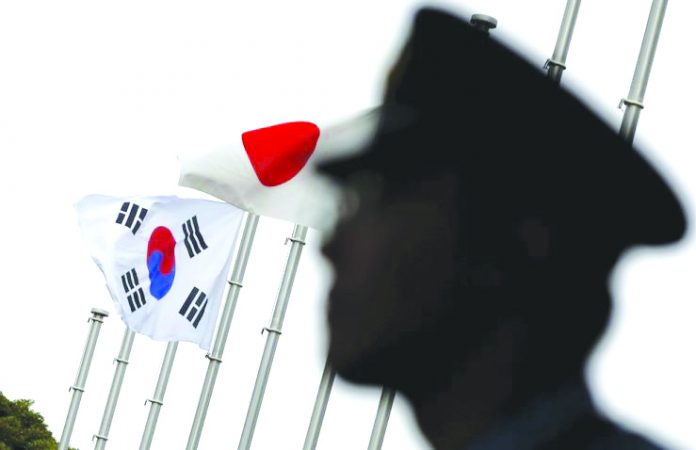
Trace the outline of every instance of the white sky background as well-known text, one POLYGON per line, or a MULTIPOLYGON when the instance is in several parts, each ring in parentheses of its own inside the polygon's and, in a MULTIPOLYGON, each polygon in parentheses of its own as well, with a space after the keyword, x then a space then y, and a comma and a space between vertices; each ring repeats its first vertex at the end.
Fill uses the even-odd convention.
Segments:
MULTIPOLYGON (((356 0, 342 3, 296 0, 240 2, 121 1, 117 3, 67 0, 0 3, 0 139, 3 255, 0 325, 0 389, 10 398, 31 398, 59 439, 88 329, 89 308, 103 307, 112 313, 103 326, 71 444, 84 450, 92 447, 91 437, 98 429, 124 327, 115 313, 101 274, 83 247, 72 204, 91 192, 115 195, 175 194, 195 197, 195 192, 177 186, 177 153, 194 148, 204 149, 231 142, 242 131, 290 120, 311 120, 324 125, 379 102, 383 77, 408 28, 415 3, 356 0)), ((696 265, 696 246, 692 232, 673 249, 636 249, 621 261, 612 280, 616 306, 611 328, 593 356, 589 376, 594 394, 606 411, 676 449, 696 449, 696 316, 696 289, 691 272, 696 265)), ((325 338, 323 311, 331 271, 319 255, 319 235, 312 232, 303 254, 254 439, 255 449, 301 449, 324 362, 325 338)), ((262 217, 200 445, 201 450, 237 447, 265 339, 259 332, 269 322, 288 249, 283 244, 293 225, 262 217)), ((693 118, 695 68, 691 52, 696 39, 694 2, 674 2, 669 5, 638 129, 637 144, 678 190, 693 224, 696 189, 693 118)), ((563 80, 617 128, 620 122, 619 99, 627 95, 650 6, 650 0, 586 0, 582 5, 563 80)), ((481 11, 500 20, 495 35, 519 47, 539 67, 552 54, 565 1, 470 0, 448 3, 466 16, 481 11)), ((137 448, 148 413, 143 401, 152 395, 166 345, 137 335, 108 443, 110 450, 137 448)), ((203 352, 192 344, 181 344, 152 448, 177 449, 185 446, 207 363, 203 352)), ((325 449, 361 449, 367 446, 380 390, 353 386, 336 379, 318 447, 325 449)), ((427 449, 403 400, 397 399, 383 449, 427 449)))

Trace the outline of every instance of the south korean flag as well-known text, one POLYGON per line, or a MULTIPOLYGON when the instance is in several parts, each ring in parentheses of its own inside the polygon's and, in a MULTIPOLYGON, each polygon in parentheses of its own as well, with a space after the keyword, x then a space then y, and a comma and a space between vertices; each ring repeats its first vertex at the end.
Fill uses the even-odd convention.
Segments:
POLYGON ((243 214, 242 210, 222 202, 164 197, 121 198, 92 195, 82 199, 76 206, 82 232, 92 257, 105 276, 107 286, 117 310, 129 328, 157 340, 195 342, 203 349, 209 350, 243 214))

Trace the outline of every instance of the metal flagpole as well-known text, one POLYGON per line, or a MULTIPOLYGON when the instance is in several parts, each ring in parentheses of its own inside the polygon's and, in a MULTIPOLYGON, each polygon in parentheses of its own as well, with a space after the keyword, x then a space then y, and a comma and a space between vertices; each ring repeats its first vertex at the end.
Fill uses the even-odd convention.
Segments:
POLYGON ((154 394, 152 399, 148 399, 145 403, 150 402, 150 409, 140 445, 140 450, 149 450, 153 437, 159 414, 163 401, 171 371, 178 347, 178 341, 173 341, 168 343, 154 394))
POLYGON ((291 241, 291 246, 279 292, 274 309, 271 324, 263 329, 268 333, 266 343, 247 414, 238 449, 249 450, 270 372, 277 344, 282 331, 282 326, 296 272, 307 232, 307 226, 295 225, 292 236, 285 241, 291 241))
POLYGON ((383 387, 377 413, 373 428, 368 447, 368 450, 377 450, 381 449, 385 434, 390 414, 393 404, 395 396, 395 389, 383 387))
POLYGON ((235 308, 237 299, 241 288, 244 275, 259 218, 256 214, 248 213, 232 275, 229 281, 230 287, 217 331, 212 352, 206 356, 209 363, 194 419, 187 443, 186 450, 196 450, 200 440, 202 430, 218 372, 235 308))
POLYGON ((87 341, 84 349, 77 376, 75 382, 70 388, 73 394, 59 444, 58 450, 67 450, 68 448, 75 421, 85 387, 86 381, 103 319, 108 317, 108 312, 104 310, 94 308, 90 310, 92 315, 87 321, 91 323, 87 341))
POLYGON ((304 444, 303 450, 315 450, 318 440, 326 409, 329 399, 335 375, 335 371, 331 366, 327 359, 321 379, 310 422, 304 444))
POLYGON ((117 364, 108 397, 98 434, 93 435, 93 439, 96 437, 95 450, 102 450, 105 448, 108 435, 120 392, 120 391, 135 335, 133 331, 126 327, 118 356, 115 360, 117 364))
POLYGON ((640 112, 644 107, 643 102, 648 80, 656 50, 657 45, 667 5, 667 0, 653 0, 640 51, 629 92, 628 97, 621 100, 620 107, 625 105, 625 110, 619 134, 619 135, 632 144, 634 139, 640 112))
POLYGON ((580 5, 581 0, 568 0, 562 21, 554 51, 552 57, 546 61, 545 67, 548 71, 548 77, 559 85, 563 72, 566 68, 565 64, 580 5))

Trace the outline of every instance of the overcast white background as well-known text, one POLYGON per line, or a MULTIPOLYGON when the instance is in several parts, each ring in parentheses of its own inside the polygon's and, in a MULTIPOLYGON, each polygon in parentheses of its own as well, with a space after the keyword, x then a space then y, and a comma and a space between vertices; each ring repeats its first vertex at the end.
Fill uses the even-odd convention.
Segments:
MULTIPOLYGON (((65 0, 0 3, 0 175, 2 253, 0 315, 0 389, 8 398, 31 398, 59 439, 87 332, 90 307, 101 307, 112 313, 103 326, 71 444, 87 450, 100 422, 124 326, 115 313, 101 275, 83 247, 72 204, 90 193, 118 195, 172 194, 195 197, 195 192, 178 187, 177 153, 232 143, 241 131, 290 120, 311 120, 323 126, 379 102, 384 74, 401 45, 416 2, 358 0, 343 2, 294 0, 232 2, 130 1, 110 2, 65 0)), ((609 331, 592 358, 588 375, 595 398, 608 414, 677 449, 696 449, 696 276, 696 246, 691 231, 679 245, 663 249, 636 249, 620 261, 612 280, 616 309, 609 331)), ((319 255, 320 235, 311 233, 301 261, 254 440, 255 449, 301 449, 322 370, 326 345, 323 312, 331 271, 319 255)), ((693 224, 696 193, 693 80, 696 7, 691 1, 676 1, 669 4, 635 142, 671 182, 682 199, 693 224)), ((261 218, 200 446, 207 450, 237 447, 265 339, 259 332, 268 323, 288 250, 283 243, 293 224, 261 218)), ((627 94, 650 6, 650 0, 587 0, 582 4, 563 81, 617 128, 622 114, 615 106, 627 94)), ((469 0, 447 4, 465 16, 481 11, 500 20, 495 35, 520 49, 539 68, 552 53, 565 1, 469 0)), ((148 413, 143 401, 152 395, 166 344, 137 335, 107 447, 113 450, 137 448, 148 413)), ((181 344, 152 448, 184 449, 207 364, 204 353, 192 344, 181 344)), ((319 444, 320 449, 366 449, 380 391, 336 381, 319 444)), ((427 449, 404 400, 397 398, 383 448, 387 449, 427 449)))

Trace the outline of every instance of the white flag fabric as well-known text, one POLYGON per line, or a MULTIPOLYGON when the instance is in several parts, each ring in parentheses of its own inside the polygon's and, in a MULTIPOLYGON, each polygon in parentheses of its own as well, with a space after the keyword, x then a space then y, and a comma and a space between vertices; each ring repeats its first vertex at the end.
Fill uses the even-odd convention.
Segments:
POLYGON ((341 152, 361 147, 372 135, 378 115, 376 110, 370 110, 340 124, 322 129, 310 122, 290 122, 237 134, 237 141, 227 146, 207 151, 197 151, 179 155, 181 165, 179 184, 205 192, 248 211, 258 214, 282 219, 321 230, 330 229, 336 218, 337 192, 331 183, 314 173, 312 164, 321 161, 329 155, 333 158, 340 156, 341 152))
POLYGON ((92 257, 104 275, 108 289, 118 312, 129 328, 156 340, 193 342, 209 351, 243 213, 232 205, 215 201, 183 199, 174 196, 126 198, 92 195, 82 199, 76 205, 80 227, 92 257))

